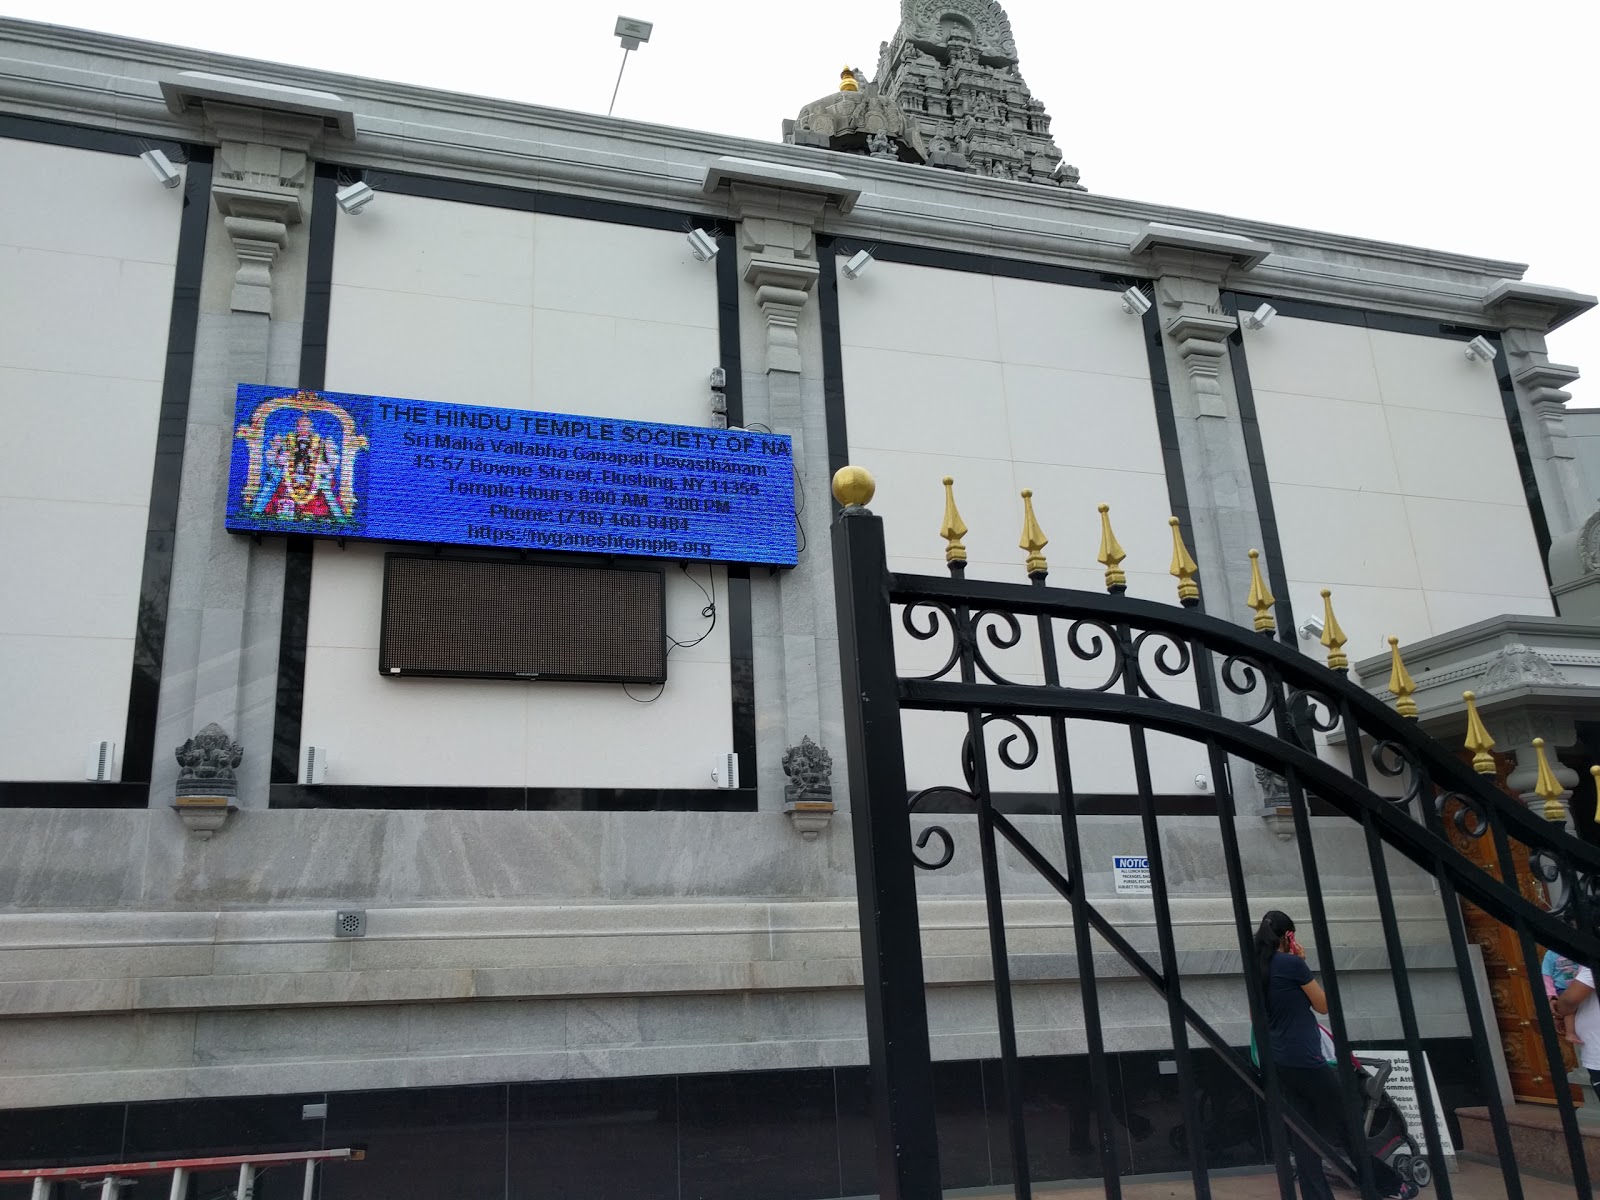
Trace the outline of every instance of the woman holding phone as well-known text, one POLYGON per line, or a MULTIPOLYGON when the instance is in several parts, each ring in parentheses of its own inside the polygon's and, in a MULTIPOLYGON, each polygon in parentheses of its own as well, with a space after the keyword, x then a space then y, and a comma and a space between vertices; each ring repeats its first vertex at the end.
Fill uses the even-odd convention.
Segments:
MULTIPOLYGON (((1294 922, 1285 913, 1275 910, 1267 912, 1254 938, 1255 967, 1261 981, 1268 1027, 1267 1048, 1275 1065, 1283 1097, 1329 1142, 1344 1149, 1354 1163, 1356 1150, 1350 1146, 1338 1072, 1324 1057, 1317 1015, 1328 1013, 1327 997, 1305 962, 1305 952, 1296 939, 1294 922)), ((1320 1156, 1295 1136, 1296 1161, 1303 1200, 1333 1200, 1320 1156)), ((1373 1177, 1383 1200, 1412 1200, 1419 1191, 1384 1162, 1371 1158, 1373 1177)))

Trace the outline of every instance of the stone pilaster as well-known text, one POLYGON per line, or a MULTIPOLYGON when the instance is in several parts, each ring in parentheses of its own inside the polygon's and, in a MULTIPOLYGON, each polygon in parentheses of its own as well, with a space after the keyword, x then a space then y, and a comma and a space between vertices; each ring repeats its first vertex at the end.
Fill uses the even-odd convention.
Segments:
POLYGON ((1580 376, 1577 368, 1549 362, 1545 334, 1597 304, 1595 298, 1555 288, 1504 279, 1489 290, 1484 299, 1485 313, 1503 330, 1502 343, 1509 360, 1507 365, 1521 415, 1550 534, 1555 539, 1576 529, 1593 510, 1593 499, 1585 495, 1581 471, 1566 436, 1565 407, 1571 395, 1563 390, 1580 376))
POLYGON ((1134 259, 1154 273, 1157 318, 1161 326, 1195 542, 1193 549, 1201 568, 1202 601, 1207 611, 1243 623, 1251 618, 1244 602, 1249 587, 1247 550, 1261 545, 1260 524, 1232 373, 1230 340, 1238 329, 1237 319, 1222 310, 1220 293, 1224 284, 1258 264, 1271 250, 1267 245, 1237 236, 1156 223, 1145 225, 1131 247, 1134 259))
MULTIPOLYGON (((746 425, 761 423, 793 438, 796 498, 800 512, 802 553, 796 570, 752 578, 752 598, 755 633, 760 806, 778 811, 785 806, 784 753, 808 737, 826 747, 842 745, 843 731, 836 618, 829 541, 831 507, 819 317, 811 300, 823 270, 833 270, 832 262, 818 262, 815 233, 830 205, 846 212, 858 193, 838 174, 738 159, 721 159, 708 171, 706 191, 717 192, 726 185, 731 213, 739 223, 737 250, 743 287, 740 302, 746 425)), ((843 779, 835 782, 835 802, 848 806, 843 779)))
POLYGON ((171 109, 196 125, 195 137, 216 145, 211 217, 205 256, 170 595, 151 800, 153 807, 172 804, 179 771, 171 752, 212 722, 236 736, 241 750, 235 803, 242 809, 268 804, 282 606, 284 550, 281 538, 255 542, 222 529, 233 435, 235 390, 239 383, 298 384, 313 158, 331 126, 344 132, 351 119, 330 95, 218 77, 180 77, 163 85, 171 109))

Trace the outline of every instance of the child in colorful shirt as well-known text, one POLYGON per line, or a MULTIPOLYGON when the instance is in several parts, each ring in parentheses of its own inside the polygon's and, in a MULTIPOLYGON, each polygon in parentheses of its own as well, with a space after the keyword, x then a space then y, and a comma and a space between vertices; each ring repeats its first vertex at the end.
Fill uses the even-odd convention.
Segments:
MULTIPOLYGON (((1571 960, 1557 954, 1553 949, 1545 954, 1542 965, 1542 976, 1547 997, 1552 1000, 1566 990, 1577 974, 1578 965, 1571 960)), ((1558 1025, 1565 1034, 1568 1041, 1574 1044, 1582 1044, 1582 1040, 1576 1035, 1571 1022, 1558 1014, 1556 1018, 1558 1025)))

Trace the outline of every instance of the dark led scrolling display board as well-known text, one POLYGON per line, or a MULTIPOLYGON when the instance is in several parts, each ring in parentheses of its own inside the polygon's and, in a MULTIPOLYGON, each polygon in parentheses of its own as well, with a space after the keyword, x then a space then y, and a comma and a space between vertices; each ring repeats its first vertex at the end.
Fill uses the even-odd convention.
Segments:
POLYGON ((386 554, 379 659, 380 674, 655 684, 667 681, 664 578, 659 568, 617 568, 395 554, 386 554))
POLYGON ((793 567, 798 554, 791 438, 783 435, 252 385, 238 386, 225 527, 236 532, 270 533, 793 567))

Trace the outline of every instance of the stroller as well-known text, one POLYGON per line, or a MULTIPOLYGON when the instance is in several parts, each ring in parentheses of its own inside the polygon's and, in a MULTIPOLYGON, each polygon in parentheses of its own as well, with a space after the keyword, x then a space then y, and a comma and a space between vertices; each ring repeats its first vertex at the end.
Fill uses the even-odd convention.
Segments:
MULTIPOLYGON (((1400 1177, 1423 1189, 1432 1183, 1432 1166, 1422 1149, 1409 1132, 1405 1118, 1395 1101, 1386 1093, 1385 1086, 1393 1071, 1393 1060, 1356 1056, 1353 1061, 1358 1074, 1360 1093, 1363 1101, 1362 1126, 1366 1136, 1368 1150, 1372 1156, 1393 1168, 1400 1177)), ((1356 1186, 1353 1181, 1345 1180, 1347 1186, 1356 1186)))

